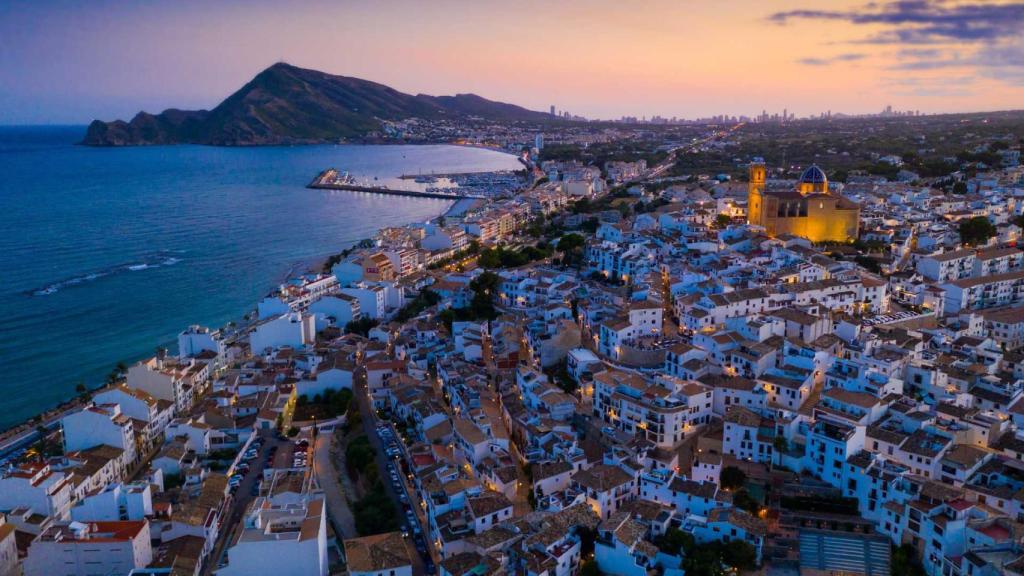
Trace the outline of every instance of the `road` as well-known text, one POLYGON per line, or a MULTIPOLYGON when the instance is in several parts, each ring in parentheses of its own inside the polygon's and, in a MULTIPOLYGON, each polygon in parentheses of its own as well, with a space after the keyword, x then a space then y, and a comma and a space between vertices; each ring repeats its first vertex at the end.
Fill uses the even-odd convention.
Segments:
POLYGON ((334 431, 321 431, 317 435, 313 451, 313 472, 317 483, 324 494, 330 519, 335 532, 342 539, 353 538, 357 536, 354 519, 350 509, 343 489, 339 481, 337 469, 332 461, 331 450, 334 431))
MULTIPOLYGON (((354 380, 354 397, 358 403, 362 419, 364 431, 375 454, 379 472, 379 476, 386 492, 401 512, 400 522, 408 524, 404 510, 411 509, 410 505, 401 503, 400 495, 391 482, 390 470, 384 444, 377 431, 377 426, 380 422, 372 406, 364 374, 359 374, 354 380)), ((412 538, 407 538, 406 543, 412 565, 412 571, 416 576, 427 574, 427 568, 424 560, 416 549, 412 538)), ((413 503, 419 501, 418 497, 414 498, 407 494, 408 502, 413 503)), ((421 523, 420 528, 426 538, 427 531, 421 523)), ((401 479, 403 474, 399 467, 398 474, 401 479)), ((417 522, 421 522, 420 516, 416 515, 417 522)), ((404 481, 402 491, 406 490, 404 481)), ((431 550, 429 544, 426 549, 431 550)))
POLYGON ((656 166, 652 167, 644 174, 634 179, 623 183, 627 186, 633 184, 657 178, 670 169, 676 162, 678 153, 686 151, 690 151, 717 139, 728 135, 743 126, 746 122, 741 122, 727 129, 718 131, 705 138, 675 147, 668 151, 668 157, 656 166))
POLYGON ((241 521, 248 506, 254 500, 253 487, 262 476, 265 465, 265 460, 271 446, 277 446, 279 451, 290 450, 292 445, 288 439, 278 439, 272 432, 260 430, 259 435, 264 443, 255 459, 249 461, 250 471, 246 474, 232 498, 226 518, 222 519, 221 524, 222 529, 217 541, 204 570, 203 574, 211 574, 226 561, 226 554, 227 544, 235 539, 235 535, 242 529, 241 521))

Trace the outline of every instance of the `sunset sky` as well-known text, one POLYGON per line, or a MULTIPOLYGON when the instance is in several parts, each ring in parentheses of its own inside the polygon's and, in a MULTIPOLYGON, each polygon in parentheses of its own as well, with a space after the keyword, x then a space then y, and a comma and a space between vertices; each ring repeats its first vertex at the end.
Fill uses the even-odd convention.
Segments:
POLYGON ((0 124, 85 123, 94 119, 129 118, 140 110, 158 112, 166 108, 211 108, 265 67, 277 61, 380 82, 409 93, 450 94, 464 91, 545 111, 550 105, 595 118, 653 115, 688 117, 788 111, 803 115, 823 112, 872 113, 887 106, 932 112, 1024 109, 1024 2, 886 1, 872 3, 816 0, 521 1, 389 0, 302 2, 149 2, 9 0, 0 3, 0 124))

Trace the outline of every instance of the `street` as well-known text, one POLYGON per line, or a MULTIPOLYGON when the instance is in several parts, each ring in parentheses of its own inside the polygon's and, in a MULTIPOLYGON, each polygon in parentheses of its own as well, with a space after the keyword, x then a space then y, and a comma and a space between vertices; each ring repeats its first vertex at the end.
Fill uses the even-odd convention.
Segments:
POLYGON ((353 538, 357 536, 354 520, 343 489, 338 478, 339 471, 332 460, 331 449, 334 438, 334 431, 320 431, 316 438, 313 451, 313 471, 317 483, 324 494, 330 520, 336 534, 342 539, 353 538))
POLYGON ((260 430, 259 437, 265 442, 258 452, 256 458, 248 462, 250 470, 243 478, 238 488, 232 496, 227 517, 220 520, 222 528, 209 560, 203 570, 204 574, 211 574, 226 561, 225 554, 229 542, 233 541, 237 533, 242 529, 241 522, 243 516, 250 503, 255 499, 254 487, 263 474, 266 458, 272 446, 276 446, 279 452, 291 449, 292 443, 286 439, 279 439, 272 432, 260 430))
MULTIPOLYGON (((405 482, 401 482, 400 493, 393 484, 385 446, 377 431, 377 425, 381 422, 373 409, 365 382, 365 378, 360 377, 355 379, 354 390, 361 414, 364 431, 374 451, 379 471, 379 476, 386 492, 400 512, 400 522, 409 524, 404 511, 413 509, 412 503, 418 502, 419 498, 405 494, 409 504, 404 504, 399 495, 408 491, 405 482)), ((410 537, 405 541, 412 561, 413 574, 421 575, 428 573, 428 566, 421 555, 416 549, 412 532, 410 526, 410 537)), ((415 522, 420 524, 419 528, 425 540, 428 533, 419 514, 414 513, 415 522)), ((397 476, 401 479, 405 477, 402 471, 396 462, 397 476)), ((435 572, 436 560, 432 560, 429 569, 429 573, 435 572)), ((433 550, 428 541, 426 548, 430 554, 433 550)), ((405 450, 404 444, 401 448, 404 458, 405 450)))

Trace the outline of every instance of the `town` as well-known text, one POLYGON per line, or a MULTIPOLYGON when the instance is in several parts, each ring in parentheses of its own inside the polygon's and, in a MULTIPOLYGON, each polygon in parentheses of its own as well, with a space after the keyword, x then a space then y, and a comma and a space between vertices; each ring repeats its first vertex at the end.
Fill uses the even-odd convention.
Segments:
MULTIPOLYGON (((764 118, 694 122, 522 125, 389 122, 383 135, 498 147, 523 155, 524 172, 461 180, 486 191, 462 212, 380 232, 274 289, 237 325, 183 327, 175 348, 119 367, 100 389, 83 388, 74 403, 0 436, 0 574, 471 576, 692 576, 734 573, 968 576, 1024 573, 1024 253, 1019 246, 1024 216, 1021 116, 826 118, 788 121, 764 118)), ((317 178, 350 187, 335 170, 317 178)))

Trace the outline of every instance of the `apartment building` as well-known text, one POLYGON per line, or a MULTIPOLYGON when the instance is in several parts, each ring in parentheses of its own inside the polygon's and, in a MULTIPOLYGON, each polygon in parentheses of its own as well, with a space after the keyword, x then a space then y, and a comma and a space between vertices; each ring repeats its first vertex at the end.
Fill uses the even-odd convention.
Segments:
POLYGON ((76 576, 127 576, 134 570, 147 567, 153 560, 153 552, 150 540, 150 526, 147 520, 135 521, 116 521, 76 522, 54 525, 46 529, 32 542, 23 566, 25 576, 48 576, 59 575, 76 576))

